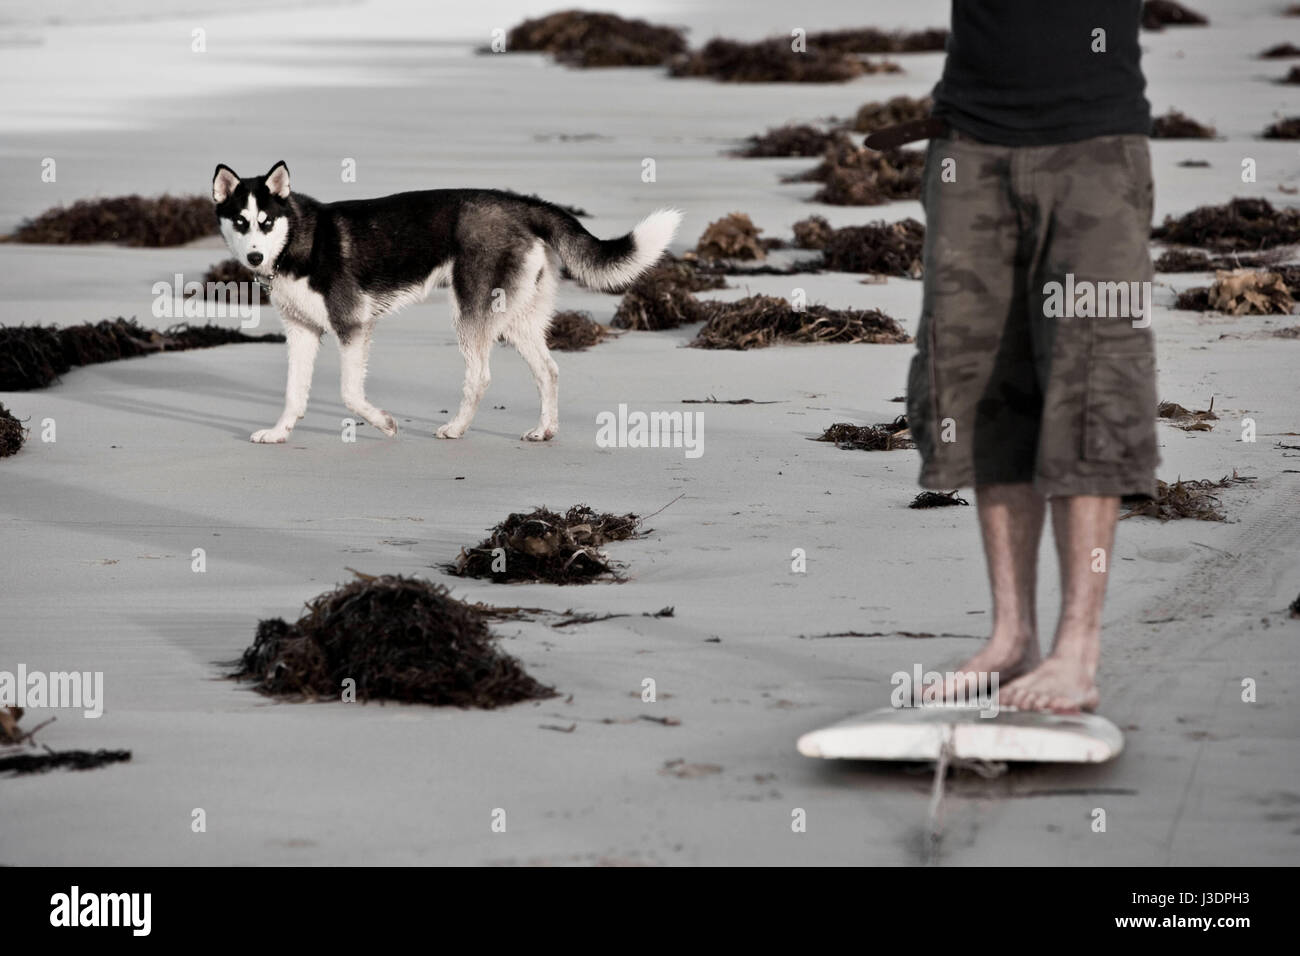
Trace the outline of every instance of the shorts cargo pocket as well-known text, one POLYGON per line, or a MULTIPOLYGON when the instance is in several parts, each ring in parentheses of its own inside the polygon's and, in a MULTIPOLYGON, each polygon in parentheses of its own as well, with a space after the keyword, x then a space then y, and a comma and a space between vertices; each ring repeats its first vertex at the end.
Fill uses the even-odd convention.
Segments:
POLYGON ((1089 361, 1082 438, 1082 458, 1089 461, 1124 463, 1135 469, 1154 467, 1157 460, 1156 433, 1156 395, 1154 357, 1146 353, 1130 354, 1094 354, 1089 361))

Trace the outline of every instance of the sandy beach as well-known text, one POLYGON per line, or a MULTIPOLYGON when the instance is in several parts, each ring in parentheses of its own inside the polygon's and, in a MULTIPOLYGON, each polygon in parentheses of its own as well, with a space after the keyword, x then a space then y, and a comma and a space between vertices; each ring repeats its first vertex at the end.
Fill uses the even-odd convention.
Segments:
MULTIPOLYGON (((949 780, 941 845, 927 846, 930 775, 922 768, 812 761, 794 750, 800 733, 886 703, 894 671, 955 666, 988 634, 988 594, 974 507, 915 510, 916 452, 861 453, 811 441, 833 422, 885 422, 899 414, 912 345, 826 345, 715 352, 684 347, 698 329, 626 333, 581 353, 560 353, 560 435, 545 445, 518 441, 536 420, 536 390, 521 358, 499 347, 486 400, 464 441, 432 437, 458 399, 463 366, 443 292, 380 323, 366 387, 400 423, 395 440, 363 427, 355 443, 341 443, 337 348, 322 347, 309 411, 284 446, 248 442, 280 413, 285 347, 263 343, 172 353, 74 369, 46 390, 0 393, 0 401, 33 429, 24 450, 0 462, 0 669, 103 671, 106 701, 98 720, 62 708, 38 739, 53 749, 130 749, 131 761, 101 769, 0 778, 0 865, 87 864, 204 865, 787 865, 1292 865, 1300 848, 1300 672, 1288 604, 1300 594, 1300 450, 1297 380, 1300 340, 1269 335, 1298 318, 1177 311, 1173 297, 1212 274, 1159 274, 1155 314, 1160 397, 1221 415, 1211 432, 1160 427, 1161 479, 1255 477, 1220 494, 1228 521, 1121 521, 1102 638, 1101 711, 1127 734, 1124 754, 1104 766, 1022 766, 992 780, 964 773, 949 780), (275 701, 223 677, 264 617, 296 618, 305 601, 351 578, 351 571, 428 577, 467 601, 630 616, 558 628, 553 617, 493 624, 503 648, 560 696, 494 710, 275 701), (607 548, 627 569, 625 583, 504 585, 449 576, 441 567, 512 512, 577 505, 648 515, 649 535, 607 548), (704 451, 599 447, 596 417, 619 408, 701 412, 704 451), (1094 807, 1107 809, 1107 833, 1090 829, 1094 807), (791 573, 793 549, 806 551, 807 573, 791 573), (807 811, 807 833, 791 833, 795 809, 807 811), (193 809, 206 811, 207 832, 191 832, 193 809), (1256 421, 1257 441, 1241 441, 1244 418, 1256 421), (490 828, 495 809, 508 813, 506 833, 490 828), (771 404, 680 404, 710 398, 771 404)), ((684 253, 713 219, 742 210, 771 237, 815 213, 837 226, 924 216, 917 201, 856 208, 811 203, 816 184, 780 182, 816 160, 728 157, 741 139, 787 122, 851 116, 866 101, 927 94, 942 70, 942 53, 899 54, 904 71, 833 84, 725 84, 667 77, 661 68, 568 69, 539 54, 479 55, 492 30, 559 7, 519 0, 431 14, 422 3, 225 5, 226 16, 126 4, 99 20, 81 4, 0 4, 0 234, 56 204, 116 195, 207 194, 214 164, 259 171, 284 158, 300 190, 325 201, 444 186, 504 187, 583 207, 597 236, 620 236, 652 209, 671 204, 687 214, 672 252, 684 253), (355 159, 357 182, 340 182, 340 162, 355 159), (57 182, 41 182, 44 158, 58 161, 57 182), (191 52, 193 29, 206 30, 206 53, 191 52), (641 181, 643 158, 656 159, 656 182, 641 181)), ((1294 63, 1256 58, 1286 31, 1273 3, 1195 0, 1211 26, 1141 34, 1153 113, 1177 108, 1218 129, 1218 140, 1153 140, 1157 220, 1243 195, 1294 206, 1300 168, 1294 142, 1259 140, 1263 127, 1297 111, 1295 89, 1270 82, 1294 63), (1258 161, 1258 181, 1240 182, 1242 157, 1258 161)), ((151 314, 155 281, 196 277, 229 255, 216 235, 175 249, 0 244, 0 325, 78 323, 122 315, 160 329, 175 321, 151 314)), ((920 281, 833 273, 738 277, 704 299, 793 294, 837 308, 881 308, 914 334, 921 305, 920 281)), ((602 3, 601 9, 686 27, 693 46, 717 34, 747 40, 791 30, 783 3, 602 3)), ((800 7, 806 28, 947 26, 947 3, 812 3, 800 7)), ((559 304, 609 322, 620 299, 563 282, 559 304)), ((1053 623, 1059 599, 1052 545, 1044 542, 1039 619, 1053 623)), ((268 307, 256 332, 280 330, 268 307)))

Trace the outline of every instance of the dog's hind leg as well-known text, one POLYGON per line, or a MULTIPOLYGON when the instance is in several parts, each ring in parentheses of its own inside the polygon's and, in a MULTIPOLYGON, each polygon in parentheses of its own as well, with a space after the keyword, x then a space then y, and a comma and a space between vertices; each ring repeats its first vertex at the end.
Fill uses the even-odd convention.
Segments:
POLYGON ((491 322, 484 317, 476 315, 464 315, 457 312, 455 319, 456 329, 460 347, 466 366, 460 407, 452 420, 438 428, 436 434, 437 438, 452 439, 460 438, 467 429, 477 410, 478 406, 490 383, 491 378, 489 360, 494 338, 491 334, 491 322))
POLYGON ((558 366, 551 355, 547 343, 547 336, 551 320, 556 290, 556 264, 548 258, 536 276, 534 291, 526 307, 513 314, 504 332, 505 339, 512 343, 528 365, 533 375, 541 401, 540 419, 537 427, 525 433, 522 438, 528 441, 547 441, 558 432, 558 366))
POLYGON ((354 329, 346 339, 340 337, 341 387, 341 396, 346 407, 388 436, 395 436, 397 429, 395 419, 388 413, 370 403, 365 397, 364 384, 374 322, 367 321, 360 327, 354 329))
POLYGON ((273 427, 254 432, 249 438, 256 443, 284 443, 296 423, 305 414, 315 362, 322 332, 294 321, 284 321, 289 360, 285 404, 281 417, 273 427))

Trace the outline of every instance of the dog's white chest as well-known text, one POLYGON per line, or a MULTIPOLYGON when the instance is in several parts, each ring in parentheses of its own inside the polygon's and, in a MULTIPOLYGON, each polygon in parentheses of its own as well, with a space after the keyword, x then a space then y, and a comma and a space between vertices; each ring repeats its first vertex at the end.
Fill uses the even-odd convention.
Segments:
POLYGON ((324 298, 318 293, 310 289, 307 279, 302 277, 290 279, 278 276, 274 281, 271 293, 271 300, 283 319, 310 326, 323 332, 329 328, 327 307, 324 298))

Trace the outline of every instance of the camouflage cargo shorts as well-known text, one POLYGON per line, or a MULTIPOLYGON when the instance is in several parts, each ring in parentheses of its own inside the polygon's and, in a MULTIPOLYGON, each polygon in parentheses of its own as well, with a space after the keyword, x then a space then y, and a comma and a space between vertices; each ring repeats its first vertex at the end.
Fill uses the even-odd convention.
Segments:
POLYGON ((907 417, 923 462, 919 484, 938 490, 1003 483, 1032 483, 1045 495, 1154 495, 1157 455, 1155 362, 1149 298, 1153 273, 1148 247, 1154 190, 1146 136, 1112 135, 1052 146, 1009 147, 983 143, 955 133, 929 141, 921 198, 926 214, 923 307, 908 382, 907 417))

